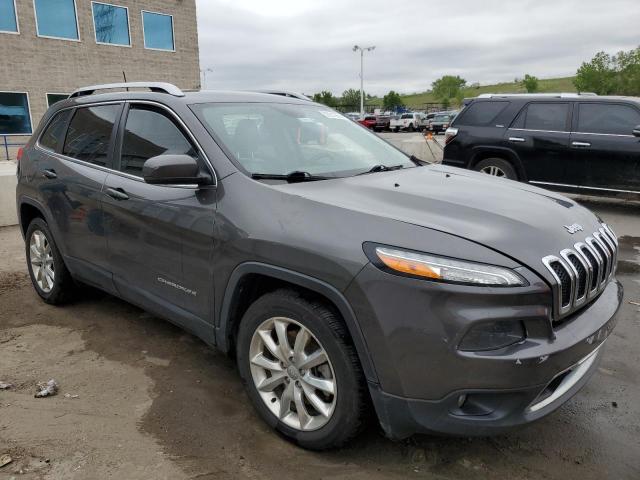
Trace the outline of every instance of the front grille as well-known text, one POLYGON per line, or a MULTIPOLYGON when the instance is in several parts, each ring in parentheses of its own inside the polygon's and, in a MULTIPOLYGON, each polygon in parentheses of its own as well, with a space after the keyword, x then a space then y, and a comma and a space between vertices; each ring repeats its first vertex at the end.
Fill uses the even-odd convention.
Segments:
POLYGON ((543 263, 550 272, 555 280, 553 287, 554 293, 554 320, 558 321, 573 312, 600 293, 614 276, 617 262, 618 244, 616 236, 608 226, 603 224, 601 228, 583 241, 576 243, 573 247, 561 251, 559 256, 550 255, 542 259, 543 263))

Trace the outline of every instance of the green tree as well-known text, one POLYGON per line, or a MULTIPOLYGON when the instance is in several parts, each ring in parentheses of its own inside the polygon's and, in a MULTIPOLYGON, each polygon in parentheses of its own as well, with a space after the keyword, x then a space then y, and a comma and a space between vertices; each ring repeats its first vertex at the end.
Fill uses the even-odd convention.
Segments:
POLYGON ((455 98, 466 84, 467 81, 458 76, 445 75, 432 83, 432 94, 438 99, 442 100, 455 98))
POLYGON ((604 52, 598 52, 591 61, 583 63, 577 72, 574 84, 578 91, 587 92, 593 92, 602 95, 609 95, 615 92, 616 86, 616 71, 615 58, 604 52))
POLYGON ((615 93, 622 95, 636 96, 640 96, 640 47, 626 52, 620 51, 614 59, 617 69, 617 77, 615 93))
POLYGON ((537 77, 527 74, 525 74, 524 79, 520 82, 519 83, 525 88, 528 93, 534 93, 538 91, 539 83, 539 81, 537 77))
POLYGON ((449 109, 451 104, 450 99, 445 97, 446 98, 443 98, 441 102, 442 108, 443 110, 447 110, 449 109))
POLYGON ((343 92, 341 100, 341 106, 347 108, 354 109, 359 111, 360 101, 360 91, 353 89, 348 89, 343 92))
POLYGON ((383 97, 383 109, 388 111, 394 110, 398 107, 403 107, 404 105, 400 94, 392 90, 383 97))
POLYGON ((334 107, 337 106, 338 102, 337 98, 333 96, 333 94, 329 91, 323 91, 313 95, 313 102, 321 103, 330 107, 334 107))

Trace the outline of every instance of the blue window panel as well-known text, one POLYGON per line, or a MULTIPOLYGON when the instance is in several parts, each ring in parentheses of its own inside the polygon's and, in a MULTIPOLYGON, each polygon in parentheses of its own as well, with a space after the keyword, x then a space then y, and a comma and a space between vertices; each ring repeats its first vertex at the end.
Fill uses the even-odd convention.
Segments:
POLYGON ((4 92, 0 92, 0 135, 32 135, 32 129, 28 98, 26 93, 4 92))
POLYGON ((128 10, 123 7, 97 3, 92 4, 96 42, 117 45, 130 45, 128 10))
POLYGON ((73 40, 79 40, 76 12, 76 8, 74 0, 34 0, 36 15, 38 35, 73 40))
POLYGON ((142 11, 144 34, 145 48, 165 50, 169 50, 173 51, 175 48, 173 32, 173 16, 142 11))
POLYGON ((0 0, 0 32, 18 32, 18 28, 17 23, 14 0, 0 0))

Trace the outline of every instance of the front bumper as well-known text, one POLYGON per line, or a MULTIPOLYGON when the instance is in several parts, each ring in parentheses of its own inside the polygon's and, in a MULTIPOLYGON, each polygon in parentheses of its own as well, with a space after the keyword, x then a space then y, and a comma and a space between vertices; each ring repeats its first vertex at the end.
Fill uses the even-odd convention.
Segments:
POLYGON ((548 286, 532 275, 528 278, 531 286, 515 289, 495 289, 441 284, 389 275, 370 265, 363 270, 347 292, 349 300, 354 307, 378 375, 379 383, 370 383, 370 391, 381 424, 390 438, 403 438, 415 433, 439 432, 460 435, 486 435, 536 420, 556 409, 577 392, 595 371, 603 350, 601 346, 615 326, 615 317, 622 300, 622 285, 613 280, 594 302, 557 326, 551 327, 548 286), (516 319, 524 322, 528 335, 524 342, 497 350, 485 352, 462 352, 457 349, 458 342, 472 324, 488 320, 516 319))
POLYGON ((465 436, 486 436, 501 433, 515 427, 529 423, 545 416, 559 407, 579 391, 586 383, 596 370, 603 352, 602 344, 590 354, 579 362, 560 373, 549 383, 524 389, 508 390, 463 390, 452 393, 440 401, 432 401, 409 399, 388 394, 382 391, 375 385, 370 385, 370 392, 383 429, 389 438, 402 439, 417 433, 435 433, 465 436))

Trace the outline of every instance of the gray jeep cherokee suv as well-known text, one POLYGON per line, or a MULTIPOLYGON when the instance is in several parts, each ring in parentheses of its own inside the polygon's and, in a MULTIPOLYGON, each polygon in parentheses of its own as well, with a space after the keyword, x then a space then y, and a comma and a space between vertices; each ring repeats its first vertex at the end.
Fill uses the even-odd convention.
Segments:
POLYGON ((336 112, 295 96, 240 92, 184 92, 168 84, 127 84, 152 90, 95 94, 95 90, 124 86, 106 85, 81 89, 49 110, 19 159, 17 203, 31 278, 39 296, 55 305, 71 298, 77 281, 104 290, 185 328, 220 350, 234 354, 250 399, 266 423, 304 447, 318 449, 342 445, 358 432, 368 414, 374 412, 388 437, 403 438, 419 431, 481 436, 533 421, 558 408, 584 385, 596 368, 622 299, 622 286, 615 280, 617 244, 614 232, 589 211, 563 196, 518 183, 452 167, 422 165, 336 112))

